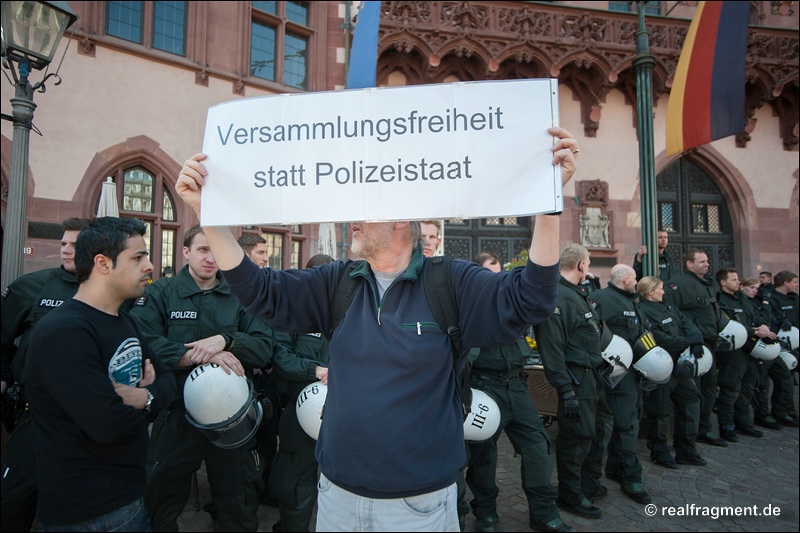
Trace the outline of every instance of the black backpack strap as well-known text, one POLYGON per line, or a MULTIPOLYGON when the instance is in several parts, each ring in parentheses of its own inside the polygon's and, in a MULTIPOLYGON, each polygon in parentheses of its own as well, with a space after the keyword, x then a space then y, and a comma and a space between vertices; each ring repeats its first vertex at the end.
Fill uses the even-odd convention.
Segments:
MULTIPOLYGON (((462 349, 461 334, 459 326, 459 313, 451 278, 451 256, 440 256, 426 260, 423 269, 423 283, 427 301, 437 324, 450 337, 453 355, 453 367, 455 371, 462 349)), ((462 414, 465 420, 471 410, 472 395, 471 390, 471 368, 468 360, 462 371, 457 377, 457 390, 461 400, 462 408, 462 414)))
POLYGON ((361 281, 360 279, 356 280, 349 275, 364 262, 363 261, 350 261, 345 265, 340 274, 338 283, 333 298, 331 308, 331 327, 329 333, 329 337, 344 317, 346 312, 351 304, 356 290, 361 281))
POLYGON ((428 259, 425 263, 423 269, 423 283, 427 300, 435 320, 441 329, 448 334, 451 340, 455 367, 460 356, 462 347, 460 330, 458 326, 459 320, 459 314, 452 283, 450 266, 452 258, 448 256, 441 256, 428 259))

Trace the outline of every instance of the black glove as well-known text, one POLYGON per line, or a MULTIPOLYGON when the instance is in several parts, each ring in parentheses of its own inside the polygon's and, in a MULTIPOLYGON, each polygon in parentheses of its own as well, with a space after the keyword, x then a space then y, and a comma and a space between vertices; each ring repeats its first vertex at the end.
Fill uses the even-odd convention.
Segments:
MULTIPOLYGON (((696 360, 696 356, 692 354, 682 354, 678 359, 673 372, 673 376, 679 379, 694 377, 695 373, 696 360)), ((702 345, 698 346, 702 349, 702 345)))
POLYGON ((787 331, 791 330, 792 326, 791 322, 787 319, 784 318, 781 323, 780 328, 783 331, 787 331))
POLYGON ((733 350, 733 345, 729 341, 722 339, 717 339, 714 346, 714 353, 723 352, 729 352, 733 350))
POLYGON ((696 359, 700 359, 704 356, 703 345, 704 344, 696 344, 691 346, 691 350, 692 356, 693 354, 696 359))
POLYGON ((564 414, 565 418, 570 419, 574 419, 576 420, 580 418, 580 404, 578 399, 574 392, 570 391, 563 395, 564 405, 564 414))

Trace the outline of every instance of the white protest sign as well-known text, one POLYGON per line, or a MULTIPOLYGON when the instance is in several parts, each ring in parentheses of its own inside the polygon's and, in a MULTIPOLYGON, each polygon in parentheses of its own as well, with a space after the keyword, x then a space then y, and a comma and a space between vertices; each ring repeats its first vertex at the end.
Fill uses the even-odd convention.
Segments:
POLYGON ((563 210, 560 168, 552 165, 554 139, 545 131, 558 123, 557 79, 532 80, 479 82, 282 95, 236 100, 209 108, 203 150, 208 157, 203 163, 209 174, 202 192, 202 225, 241 225, 468 218, 527 215, 563 210))

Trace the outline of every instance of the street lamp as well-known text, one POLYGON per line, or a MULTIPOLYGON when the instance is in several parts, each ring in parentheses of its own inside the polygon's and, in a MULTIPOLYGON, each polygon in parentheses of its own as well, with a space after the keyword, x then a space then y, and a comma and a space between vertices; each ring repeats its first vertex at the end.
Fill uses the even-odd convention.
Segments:
POLYGON ((645 1, 637 1, 639 28, 636 35, 636 58, 632 61, 637 81, 637 108, 639 151, 639 167, 642 241, 648 252, 642 259, 643 276, 658 276, 657 219, 657 199, 654 146, 653 119, 652 73, 655 62, 649 48, 649 36, 645 23, 645 1))
POLYGON ((36 106, 33 102, 33 94, 37 91, 45 92, 44 84, 51 76, 56 78, 55 85, 60 83, 58 72, 46 74, 42 80, 31 86, 28 79, 31 69, 40 70, 49 65, 66 30, 78 18, 65 1, 4 1, 0 4, 2 49, 2 68, 10 70, 15 88, 15 97, 11 98, 12 117, 2 116, 14 122, 8 197, 5 225, 2 262, 2 287, 6 286, 23 273, 23 246, 26 226, 27 176, 30 131, 36 106), (13 63, 18 63, 18 73, 14 67, 13 63))

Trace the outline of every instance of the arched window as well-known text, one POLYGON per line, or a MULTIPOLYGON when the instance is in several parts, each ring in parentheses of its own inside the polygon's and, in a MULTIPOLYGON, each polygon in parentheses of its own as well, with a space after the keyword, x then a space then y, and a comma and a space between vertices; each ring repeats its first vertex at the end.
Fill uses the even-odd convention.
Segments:
MULTIPOLYGON (((164 275, 165 271, 175 273, 180 267, 178 256, 181 246, 182 234, 185 228, 181 228, 175 202, 171 190, 171 183, 165 181, 163 173, 145 164, 131 164, 116 168, 111 175, 116 186, 118 204, 120 217, 140 218, 148 225, 145 238, 154 268, 153 279, 158 279, 164 275)), ((97 195, 95 206, 100 201, 97 195)))

